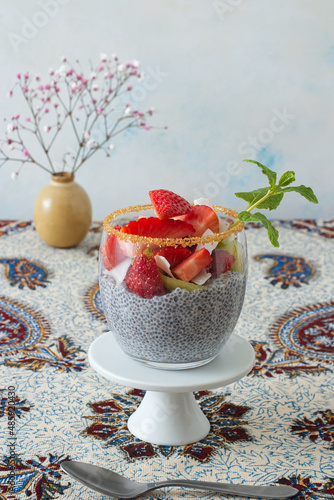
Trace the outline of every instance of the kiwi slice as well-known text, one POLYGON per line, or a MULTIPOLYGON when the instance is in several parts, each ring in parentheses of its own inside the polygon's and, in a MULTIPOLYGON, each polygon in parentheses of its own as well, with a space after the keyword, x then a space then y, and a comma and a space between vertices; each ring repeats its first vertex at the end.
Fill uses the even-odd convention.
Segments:
POLYGON ((177 288, 185 289, 190 290, 198 290, 203 288, 203 286, 181 280, 164 275, 160 274, 165 288, 171 291, 175 290, 177 288))

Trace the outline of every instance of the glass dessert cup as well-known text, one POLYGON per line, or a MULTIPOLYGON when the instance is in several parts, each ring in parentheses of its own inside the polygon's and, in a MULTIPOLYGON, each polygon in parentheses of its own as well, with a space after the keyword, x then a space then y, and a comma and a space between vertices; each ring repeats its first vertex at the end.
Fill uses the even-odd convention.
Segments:
POLYGON ((121 232, 120 228, 132 220, 153 215, 152 205, 141 205, 116 211, 105 218, 99 256, 99 282, 103 309, 108 325, 121 349, 134 360, 156 368, 174 370, 194 368, 208 363, 217 356, 233 332, 241 311, 244 299, 247 275, 247 247, 243 224, 239 222, 232 228, 228 229, 237 216, 237 212, 218 206, 212 206, 219 218, 219 233, 206 232, 200 237, 166 238, 155 238, 121 232), (210 252, 211 261, 201 272, 188 282, 176 278, 173 271, 177 267, 167 266, 165 260, 156 257, 167 248, 183 248, 192 253, 203 248, 210 252), (144 251, 156 260, 163 285, 158 294, 149 298, 145 298, 128 289, 127 282, 135 261, 144 251))

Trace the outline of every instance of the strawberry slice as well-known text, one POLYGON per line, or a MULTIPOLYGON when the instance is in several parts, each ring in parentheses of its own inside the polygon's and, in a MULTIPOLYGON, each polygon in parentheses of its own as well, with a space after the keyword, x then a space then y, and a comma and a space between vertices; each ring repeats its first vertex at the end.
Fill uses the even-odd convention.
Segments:
POLYGON ((210 265, 209 271, 212 275, 213 279, 217 277, 221 274, 226 272, 230 270, 236 259, 235 256, 226 250, 222 249, 216 249, 212 256, 213 256, 213 260, 210 265))
POLYGON ((154 251, 154 256, 158 255, 164 257, 168 262, 171 268, 176 266, 191 255, 192 255, 192 251, 186 247, 161 247, 154 251))
POLYGON ((213 209, 205 205, 194 205, 191 212, 184 215, 178 216, 177 219, 184 221, 192 225, 195 229, 195 234, 192 236, 202 236, 205 231, 209 229, 214 233, 219 233, 219 220, 217 215, 213 209))
POLYGON ((152 250, 148 248, 139 256, 135 258, 127 279, 126 284, 131 291, 143 298, 151 298, 155 296, 160 296, 166 293, 157 265, 154 258, 152 250))
POLYGON ((182 197, 168 190, 160 189, 148 192, 156 215, 160 218, 165 218, 172 217, 185 214, 191 212, 192 208, 189 202, 182 197))
POLYGON ((184 221, 171 219, 161 219, 154 217, 150 217, 146 218, 142 217, 135 221, 132 221, 121 229, 121 232, 131 234, 156 238, 182 238, 188 236, 192 236, 195 231, 192 225, 184 221))
MULTIPOLYGON (((121 246, 120 248, 120 243, 115 235, 109 234, 101 250, 101 252, 105 268, 110 271, 125 259, 126 257, 122 251, 121 246)), ((119 230, 121 229, 120 226, 114 226, 119 230)))
POLYGON ((188 282, 190 281, 197 275, 206 267, 212 262, 212 258, 209 251, 203 248, 194 253, 175 267, 172 269, 172 273, 181 280, 188 282))

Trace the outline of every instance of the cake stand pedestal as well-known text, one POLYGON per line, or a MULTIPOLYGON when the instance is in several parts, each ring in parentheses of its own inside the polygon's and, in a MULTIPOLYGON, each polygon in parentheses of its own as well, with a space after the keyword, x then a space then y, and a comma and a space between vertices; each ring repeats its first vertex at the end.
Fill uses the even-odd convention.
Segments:
POLYGON ((196 368, 183 370, 164 370, 150 367, 133 360, 122 351, 115 340, 112 332, 107 332, 95 340, 91 345, 88 352, 89 363, 95 371, 107 379, 122 385, 147 391, 139 407, 130 417, 128 421, 128 428, 132 434, 141 440, 154 444, 172 446, 189 444, 201 440, 209 433, 210 427, 209 421, 201 410, 192 392, 216 388, 230 384, 242 378, 252 369, 255 361, 255 355, 252 347, 245 339, 233 334, 218 356, 208 364, 196 368))

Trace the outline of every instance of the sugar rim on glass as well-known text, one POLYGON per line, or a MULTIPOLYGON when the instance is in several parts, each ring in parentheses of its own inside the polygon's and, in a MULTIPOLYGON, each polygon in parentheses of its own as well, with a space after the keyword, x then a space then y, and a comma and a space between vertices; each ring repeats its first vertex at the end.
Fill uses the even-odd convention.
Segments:
MULTIPOLYGON (((144 205, 139 205, 131 206, 121 209, 115 211, 106 216, 103 223, 104 230, 110 234, 114 234, 118 239, 123 240, 130 241, 133 243, 154 244, 160 246, 175 246, 180 245, 186 247, 202 244, 217 242, 228 237, 237 232, 241 232, 244 228, 244 222, 238 222, 234 227, 222 232, 210 234, 199 237, 173 238, 154 238, 146 236, 136 235, 122 232, 111 225, 112 221, 119 216, 130 213, 153 209, 152 204, 146 204, 144 205)), ((231 209, 215 205, 212 206, 214 210, 236 219, 239 213, 231 209)))

